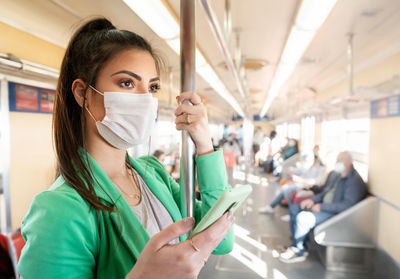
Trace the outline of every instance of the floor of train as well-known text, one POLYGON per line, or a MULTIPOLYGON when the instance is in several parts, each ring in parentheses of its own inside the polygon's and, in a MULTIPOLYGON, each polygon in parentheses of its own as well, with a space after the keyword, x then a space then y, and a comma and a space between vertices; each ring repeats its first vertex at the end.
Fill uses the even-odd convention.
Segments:
MULTIPOLYGON (((316 251, 311 250, 305 262, 287 264, 280 262, 276 255, 276 247, 290 245, 290 234, 289 223, 281 220, 281 216, 287 214, 287 208, 278 205, 274 214, 258 214, 258 208, 272 201, 276 191, 279 187, 277 182, 271 182, 272 177, 259 172, 256 168, 250 171, 249 179, 253 187, 253 191, 246 203, 239 208, 235 214, 235 248, 231 254, 223 256, 216 256, 212 255, 198 277, 200 279, 257 279, 261 278, 276 279, 298 279, 302 278, 307 279, 373 279, 373 275, 366 273, 347 273, 327 271, 321 263, 316 251)), ((235 170, 230 181, 231 184, 243 184, 244 172, 240 170, 235 170)))

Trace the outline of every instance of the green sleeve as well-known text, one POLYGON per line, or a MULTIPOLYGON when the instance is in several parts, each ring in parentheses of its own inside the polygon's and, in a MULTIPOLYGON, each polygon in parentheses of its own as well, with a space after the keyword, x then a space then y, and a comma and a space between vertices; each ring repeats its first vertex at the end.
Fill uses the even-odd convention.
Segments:
POLYGON ((89 211, 89 206, 79 197, 71 193, 59 191, 45 191, 36 196, 27 215, 22 224, 22 235, 26 243, 22 251, 20 260, 18 266, 18 270, 22 278, 28 279, 51 278, 78 278, 82 279, 95 278, 95 274, 97 243, 97 237, 95 233, 95 221, 93 217, 94 213, 89 211))
MULTIPOLYGON (((212 153, 197 157, 196 158, 198 186, 203 201, 196 203, 196 222, 199 222, 204 215, 205 215, 215 202, 225 190, 231 188, 228 184, 225 164, 222 151, 221 149, 212 153)), ((213 254, 226 254, 232 251, 234 242, 234 237, 233 226, 230 231, 213 252, 213 254)))
MULTIPOLYGON (((230 188, 227 182, 226 170, 222 150, 220 150, 212 153, 197 157, 195 159, 197 167, 198 186, 203 201, 196 201, 195 208, 195 213, 196 225, 208 211, 223 192, 225 190, 230 188)), ((150 161, 157 164, 158 173, 163 176, 164 182, 167 178, 167 184, 172 195, 181 212, 182 218, 186 217, 184 201, 182 188, 175 181, 166 171, 160 162, 154 158, 155 159, 150 161)), ((232 228, 226 237, 221 242, 217 248, 213 252, 213 254, 228 254, 233 248, 234 239, 233 228, 232 228)))

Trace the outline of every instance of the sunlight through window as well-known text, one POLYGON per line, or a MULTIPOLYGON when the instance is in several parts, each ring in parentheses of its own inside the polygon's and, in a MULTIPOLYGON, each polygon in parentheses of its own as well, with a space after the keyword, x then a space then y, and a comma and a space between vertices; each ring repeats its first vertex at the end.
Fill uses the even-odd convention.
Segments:
POLYGON ((249 243, 249 244, 262 251, 265 252, 267 251, 267 247, 263 244, 256 240, 248 236, 251 233, 238 225, 236 223, 234 226, 235 237, 236 236, 249 243))
POLYGON ((249 268, 263 278, 267 278, 267 264, 255 255, 239 245, 235 243, 233 251, 229 254, 233 257, 249 268))

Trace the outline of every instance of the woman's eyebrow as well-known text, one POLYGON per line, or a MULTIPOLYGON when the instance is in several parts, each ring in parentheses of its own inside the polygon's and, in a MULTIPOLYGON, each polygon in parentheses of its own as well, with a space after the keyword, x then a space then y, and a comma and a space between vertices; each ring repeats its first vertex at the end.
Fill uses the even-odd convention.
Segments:
POLYGON ((142 77, 141 77, 135 73, 132 72, 127 70, 123 70, 119 71, 111 75, 112 76, 122 73, 123 73, 127 74, 140 81, 142 80, 142 77))
POLYGON ((157 77, 150 79, 150 81, 148 82, 158 81, 161 79, 158 77, 157 77))

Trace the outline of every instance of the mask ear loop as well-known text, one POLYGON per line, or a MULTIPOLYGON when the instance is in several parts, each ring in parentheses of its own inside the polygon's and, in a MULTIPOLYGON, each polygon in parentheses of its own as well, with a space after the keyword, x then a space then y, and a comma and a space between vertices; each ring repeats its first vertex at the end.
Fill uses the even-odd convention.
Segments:
MULTIPOLYGON (((103 96, 104 96, 104 93, 101 92, 95 88, 91 85, 88 86, 97 93, 103 96)), ((100 121, 97 121, 89 110, 86 104, 85 107, 85 108, 89 114, 96 123, 100 121)))
POLYGON ((104 93, 103 93, 95 88, 91 85, 89 85, 90 88, 99 94, 103 96, 104 96, 104 93))
POLYGON ((97 123, 99 121, 97 121, 89 110, 87 106, 85 104, 85 108, 86 110, 95 122, 97 123))

